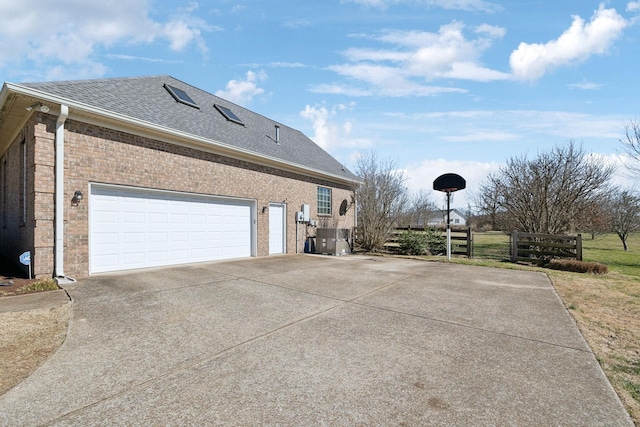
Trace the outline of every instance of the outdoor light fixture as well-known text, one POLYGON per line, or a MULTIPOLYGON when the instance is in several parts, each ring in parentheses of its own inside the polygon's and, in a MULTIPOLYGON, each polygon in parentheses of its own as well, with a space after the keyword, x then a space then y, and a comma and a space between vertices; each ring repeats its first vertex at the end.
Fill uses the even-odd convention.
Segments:
POLYGON ((35 109, 44 113, 45 113, 49 112, 50 108, 48 106, 44 105, 40 102, 39 102, 27 107, 26 106, 26 110, 30 112, 31 111, 34 109, 35 109))
POLYGON ((83 193, 80 191, 75 191, 74 195, 72 199, 72 205, 76 207, 83 198, 83 193))
POLYGON ((263 214, 266 213, 266 212, 268 208, 267 206, 263 206, 262 208, 262 212, 263 214))

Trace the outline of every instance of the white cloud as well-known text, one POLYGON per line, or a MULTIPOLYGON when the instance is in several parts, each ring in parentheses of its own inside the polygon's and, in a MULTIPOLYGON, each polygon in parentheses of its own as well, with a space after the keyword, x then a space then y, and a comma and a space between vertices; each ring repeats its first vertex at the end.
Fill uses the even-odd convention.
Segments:
MULTIPOLYGON (((473 204, 471 195, 479 189, 480 185, 490 173, 496 173, 503 164, 498 162, 484 162, 435 159, 426 159, 416 163, 409 164, 402 170, 408 179, 407 183, 411 192, 417 192, 421 190, 432 190, 432 183, 439 176, 446 173, 455 173, 460 175, 466 180, 466 189, 453 193, 452 207, 463 209, 469 204, 473 204)), ((625 174, 624 164, 625 160, 622 156, 614 154, 605 155, 601 154, 593 154, 598 157, 602 158, 608 163, 618 167, 617 173, 613 175, 612 183, 623 188, 633 188, 636 184, 636 179, 625 174)), ((440 207, 445 205, 446 201, 443 194, 433 191, 434 199, 440 207)))
POLYGON ((479 129, 474 130, 474 131, 459 135, 454 135, 446 136, 442 139, 449 142, 492 142, 515 141, 521 138, 521 136, 514 133, 499 131, 494 131, 479 129))
POLYGON ((300 28, 309 27, 313 25, 314 24, 310 21, 306 19, 297 19, 295 20, 289 20, 284 22, 283 25, 284 27, 292 29, 296 29, 300 28))
POLYGON ((186 8, 178 10, 165 22, 156 21, 150 17, 149 1, 145 0, 82 2, 75 0, 58 0, 54 8, 48 0, 27 0, 29 1, 0 2, 0 69, 24 63, 30 64, 33 69, 49 69, 49 76, 66 72, 65 77, 100 77, 107 69, 94 58, 103 50, 108 50, 120 45, 137 44, 149 44, 158 40, 165 40, 171 49, 181 51, 193 44, 204 54, 208 50, 200 33, 215 30, 193 14, 197 4, 191 3, 186 8))
POLYGON ((172 64, 182 63, 182 60, 168 60, 161 58, 156 58, 140 56, 136 56, 123 54, 107 54, 103 56, 112 59, 130 61, 137 61, 157 63, 174 63, 172 64))
MULTIPOLYGON (((457 161, 452 161, 441 159, 426 159, 418 163, 410 164, 403 170, 408 179, 408 186, 413 193, 422 190, 432 190, 433 181, 439 176, 446 173, 454 173, 458 174, 464 178, 466 182, 466 189, 453 193, 452 207, 464 209, 471 201, 470 194, 478 189, 480 184, 489 174, 498 170, 501 164, 493 162, 457 161)), ((443 201, 442 193, 433 191, 435 201, 441 206, 443 201)))
POLYGON ((243 106, 250 104, 254 97, 264 94, 264 89, 258 87, 258 82, 266 80, 267 76, 265 72, 261 71, 257 73, 248 70, 244 80, 232 80, 228 82, 224 90, 220 90, 215 93, 215 95, 243 106))
POLYGON ((330 152, 342 148, 366 148, 371 146, 372 142, 364 138, 355 138, 352 136, 353 120, 348 119, 344 120, 339 117, 340 113, 351 111, 355 106, 354 102, 349 104, 339 104, 329 107, 322 105, 318 105, 314 106, 306 105, 304 110, 300 112, 300 116, 312 122, 314 133, 312 140, 326 151, 330 152))
POLYGON ((502 27, 495 26, 487 24, 482 24, 476 28, 476 32, 480 34, 486 34, 493 38, 503 38, 506 34, 506 29, 502 27))
POLYGON ((593 55, 607 53, 612 44, 621 34, 627 23, 614 9, 606 9, 602 4, 588 23, 578 16, 574 16, 572 24, 558 39, 550 41, 544 44, 533 44, 523 43, 510 55, 510 63, 513 74, 516 78, 524 80, 535 81, 551 70, 558 67, 584 61, 593 55))
POLYGON ((269 66, 276 68, 308 68, 309 66, 303 63, 297 62, 280 62, 276 61, 270 63, 269 66))
POLYGON ((451 10, 462 10, 469 11, 476 10, 488 12, 494 12, 502 9, 500 5, 482 0, 343 0, 345 1, 360 4, 364 6, 382 9, 386 9, 391 6, 401 3, 408 3, 430 7, 441 8, 451 10))
MULTIPOLYGON (((464 33, 465 27, 462 23, 455 21, 441 27, 437 33, 418 31, 388 31, 376 36, 357 35, 357 37, 391 45, 389 48, 348 48, 342 53, 348 62, 344 64, 330 66, 328 69, 352 80, 359 86, 362 94, 389 96, 430 96, 449 92, 465 93, 464 89, 448 86, 435 86, 424 83, 438 79, 450 79, 480 81, 504 80, 510 78, 509 74, 483 67, 480 63, 479 58, 483 51, 490 47, 495 39, 504 36, 505 30, 499 27, 484 25, 477 27, 474 32, 478 36, 474 39, 467 39, 464 33)), ((353 92, 353 83, 346 88, 336 84, 328 86, 320 85, 313 88, 318 93, 330 88, 333 92, 353 92)))
POLYGON ((622 154, 610 153, 611 154, 592 153, 596 160, 601 160, 610 165, 616 168, 616 170, 612 177, 611 184, 622 189, 638 189, 638 182, 637 177, 630 173, 628 166, 632 160, 622 154))
POLYGON ((633 2, 629 2, 626 7, 626 10, 630 12, 635 12, 640 11, 640 1, 631 1, 633 2))
POLYGON ((163 33, 170 42, 170 48, 175 51, 182 51, 190 44, 194 42, 202 53, 206 53, 208 50, 201 35, 201 28, 200 28, 180 19, 166 23, 163 27, 163 33))
POLYGON ((599 89, 604 85, 596 83, 583 81, 585 82, 569 84, 568 86, 570 89, 591 90, 595 90, 599 89))
POLYGON ((316 93, 344 95, 355 97, 364 96, 369 96, 373 94, 370 91, 346 85, 334 84, 321 84, 310 87, 310 91, 316 93))
POLYGON ((537 111, 515 110, 502 112, 505 118, 514 123, 519 123, 515 129, 524 134, 538 133, 543 135, 556 136, 564 140, 573 139, 578 140, 586 138, 617 142, 620 138, 625 118, 617 116, 597 115, 559 111, 537 111))

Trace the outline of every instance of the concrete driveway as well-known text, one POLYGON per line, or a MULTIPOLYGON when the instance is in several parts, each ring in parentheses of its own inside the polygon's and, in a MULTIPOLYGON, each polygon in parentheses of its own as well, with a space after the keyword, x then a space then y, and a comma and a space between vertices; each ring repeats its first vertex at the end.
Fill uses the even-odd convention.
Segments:
POLYGON ((295 426, 410 425, 538 426, 542 425, 611 426, 633 425, 545 274, 540 273, 362 256, 335 257, 300 255, 212 263, 95 277, 65 287, 75 302, 67 341, 43 366, 19 386, 0 397, 0 425, 288 425, 295 426))

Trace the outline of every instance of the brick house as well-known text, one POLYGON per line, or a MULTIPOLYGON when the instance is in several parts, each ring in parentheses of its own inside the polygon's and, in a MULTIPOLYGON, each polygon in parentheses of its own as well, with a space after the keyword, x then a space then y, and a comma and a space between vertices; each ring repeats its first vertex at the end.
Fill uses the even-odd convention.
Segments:
POLYGON ((62 280, 105 272, 233 258, 252 257, 303 252, 306 235, 313 235, 315 221, 342 228, 354 228, 353 190, 358 178, 302 133, 169 76, 144 77, 18 84, 4 83, 0 96, 0 254, 16 261, 23 251, 31 251, 32 268, 36 277, 55 277, 62 280))

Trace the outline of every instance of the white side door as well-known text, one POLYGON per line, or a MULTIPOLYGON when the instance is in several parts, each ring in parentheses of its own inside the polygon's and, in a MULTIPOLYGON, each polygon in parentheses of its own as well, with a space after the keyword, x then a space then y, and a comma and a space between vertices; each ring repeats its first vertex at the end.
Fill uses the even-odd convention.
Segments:
POLYGON ((285 220, 286 216, 285 212, 286 210, 284 204, 271 203, 269 206, 269 254, 282 254, 286 252, 286 248, 285 244, 286 238, 286 233, 285 220))

